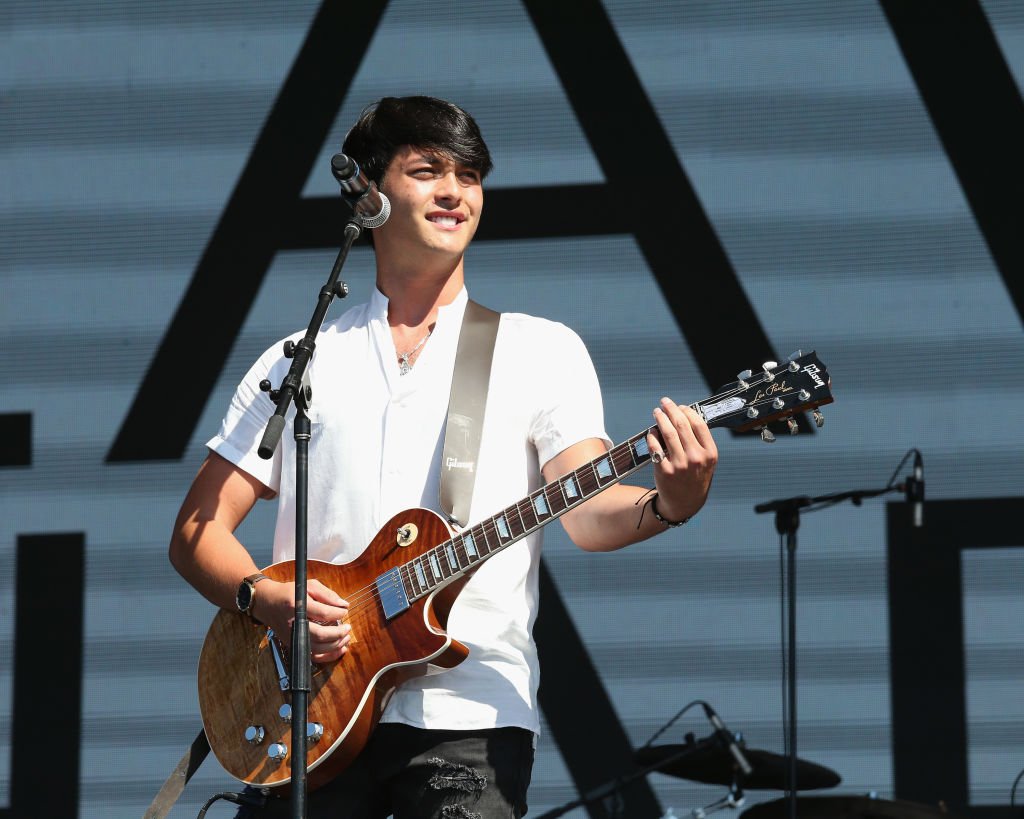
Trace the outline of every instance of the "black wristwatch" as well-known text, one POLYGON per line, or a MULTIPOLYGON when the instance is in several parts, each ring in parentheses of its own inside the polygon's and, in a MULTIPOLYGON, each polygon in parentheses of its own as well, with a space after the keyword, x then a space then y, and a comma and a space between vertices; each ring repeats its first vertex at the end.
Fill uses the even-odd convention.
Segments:
POLYGON ((251 615, 251 609, 255 595, 255 584, 262 580, 267 579, 267 576, 261 573, 256 573, 244 578, 239 585, 236 595, 236 605, 239 611, 251 615))

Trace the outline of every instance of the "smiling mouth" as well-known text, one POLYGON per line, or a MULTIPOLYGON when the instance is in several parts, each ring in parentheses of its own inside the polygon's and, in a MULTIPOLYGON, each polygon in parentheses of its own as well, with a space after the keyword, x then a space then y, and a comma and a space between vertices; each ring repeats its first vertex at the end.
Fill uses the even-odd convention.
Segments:
POLYGON ((463 221, 465 220, 457 215, 437 214, 433 214, 427 217, 430 222, 446 227, 455 227, 463 221))

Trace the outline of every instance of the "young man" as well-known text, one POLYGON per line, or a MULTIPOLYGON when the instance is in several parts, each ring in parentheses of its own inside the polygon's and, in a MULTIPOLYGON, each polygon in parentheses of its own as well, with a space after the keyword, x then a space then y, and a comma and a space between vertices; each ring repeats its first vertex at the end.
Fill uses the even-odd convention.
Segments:
MULTIPOLYGON (((490 156, 473 118, 452 103, 425 97, 385 98, 362 114, 343 147, 391 200, 391 219, 373 232, 377 286, 370 301, 325 324, 309 374, 315 387, 310 450, 309 558, 344 563, 358 556, 389 517, 411 506, 438 509, 440 457, 457 341, 466 302, 463 257, 481 219, 490 156)), ((540 534, 534 534, 482 564, 463 589, 449 617, 448 632, 470 648, 469 658, 452 670, 406 683, 391 697, 380 724, 357 761, 330 783, 309 794, 310 819, 370 817, 518 817, 524 815, 538 719, 536 694, 539 676, 531 631, 536 615, 540 534)), ((559 324, 519 314, 504 314, 496 340, 470 522, 487 517, 607 450, 600 393, 591 361, 578 336, 559 324)), ((176 569, 212 603, 234 611, 239 586, 259 569, 233 533, 258 500, 280 496, 273 561, 290 559, 294 552, 294 444, 287 433, 274 460, 262 462, 255 452, 273 405, 256 385, 266 377, 276 386, 289 367, 277 344, 261 357, 243 380, 177 518, 169 554, 176 569)), ((696 513, 706 500, 718 454, 709 429, 694 411, 664 398, 653 412, 663 443, 649 435, 657 492, 618 484, 562 516, 571 540, 587 551, 609 551, 652 536, 696 513)), ((315 662, 345 661, 350 648, 347 600, 313 579, 308 588, 311 652, 315 662)), ((252 615, 280 635, 290 634, 294 586, 265 579, 250 587, 252 615)), ((288 816, 288 800, 274 799, 255 816, 288 816)))

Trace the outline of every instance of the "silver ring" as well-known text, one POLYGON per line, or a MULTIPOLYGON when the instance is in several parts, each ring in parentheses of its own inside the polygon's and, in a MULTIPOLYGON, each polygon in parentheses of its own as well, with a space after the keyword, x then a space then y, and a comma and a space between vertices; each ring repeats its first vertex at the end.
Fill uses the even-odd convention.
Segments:
POLYGON ((664 457, 660 451, 654 450, 651 455, 651 459, 654 464, 658 464, 662 461, 664 457))

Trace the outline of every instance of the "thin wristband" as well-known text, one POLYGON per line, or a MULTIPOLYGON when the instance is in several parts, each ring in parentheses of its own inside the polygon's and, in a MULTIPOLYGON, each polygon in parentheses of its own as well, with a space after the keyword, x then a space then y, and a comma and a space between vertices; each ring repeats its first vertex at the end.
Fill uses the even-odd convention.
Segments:
POLYGON ((655 491, 651 501, 651 509, 654 516, 657 520, 668 527, 673 528, 681 526, 688 522, 692 518, 688 517, 678 521, 672 521, 665 518, 659 513, 657 506, 657 501, 658 495, 655 491))

